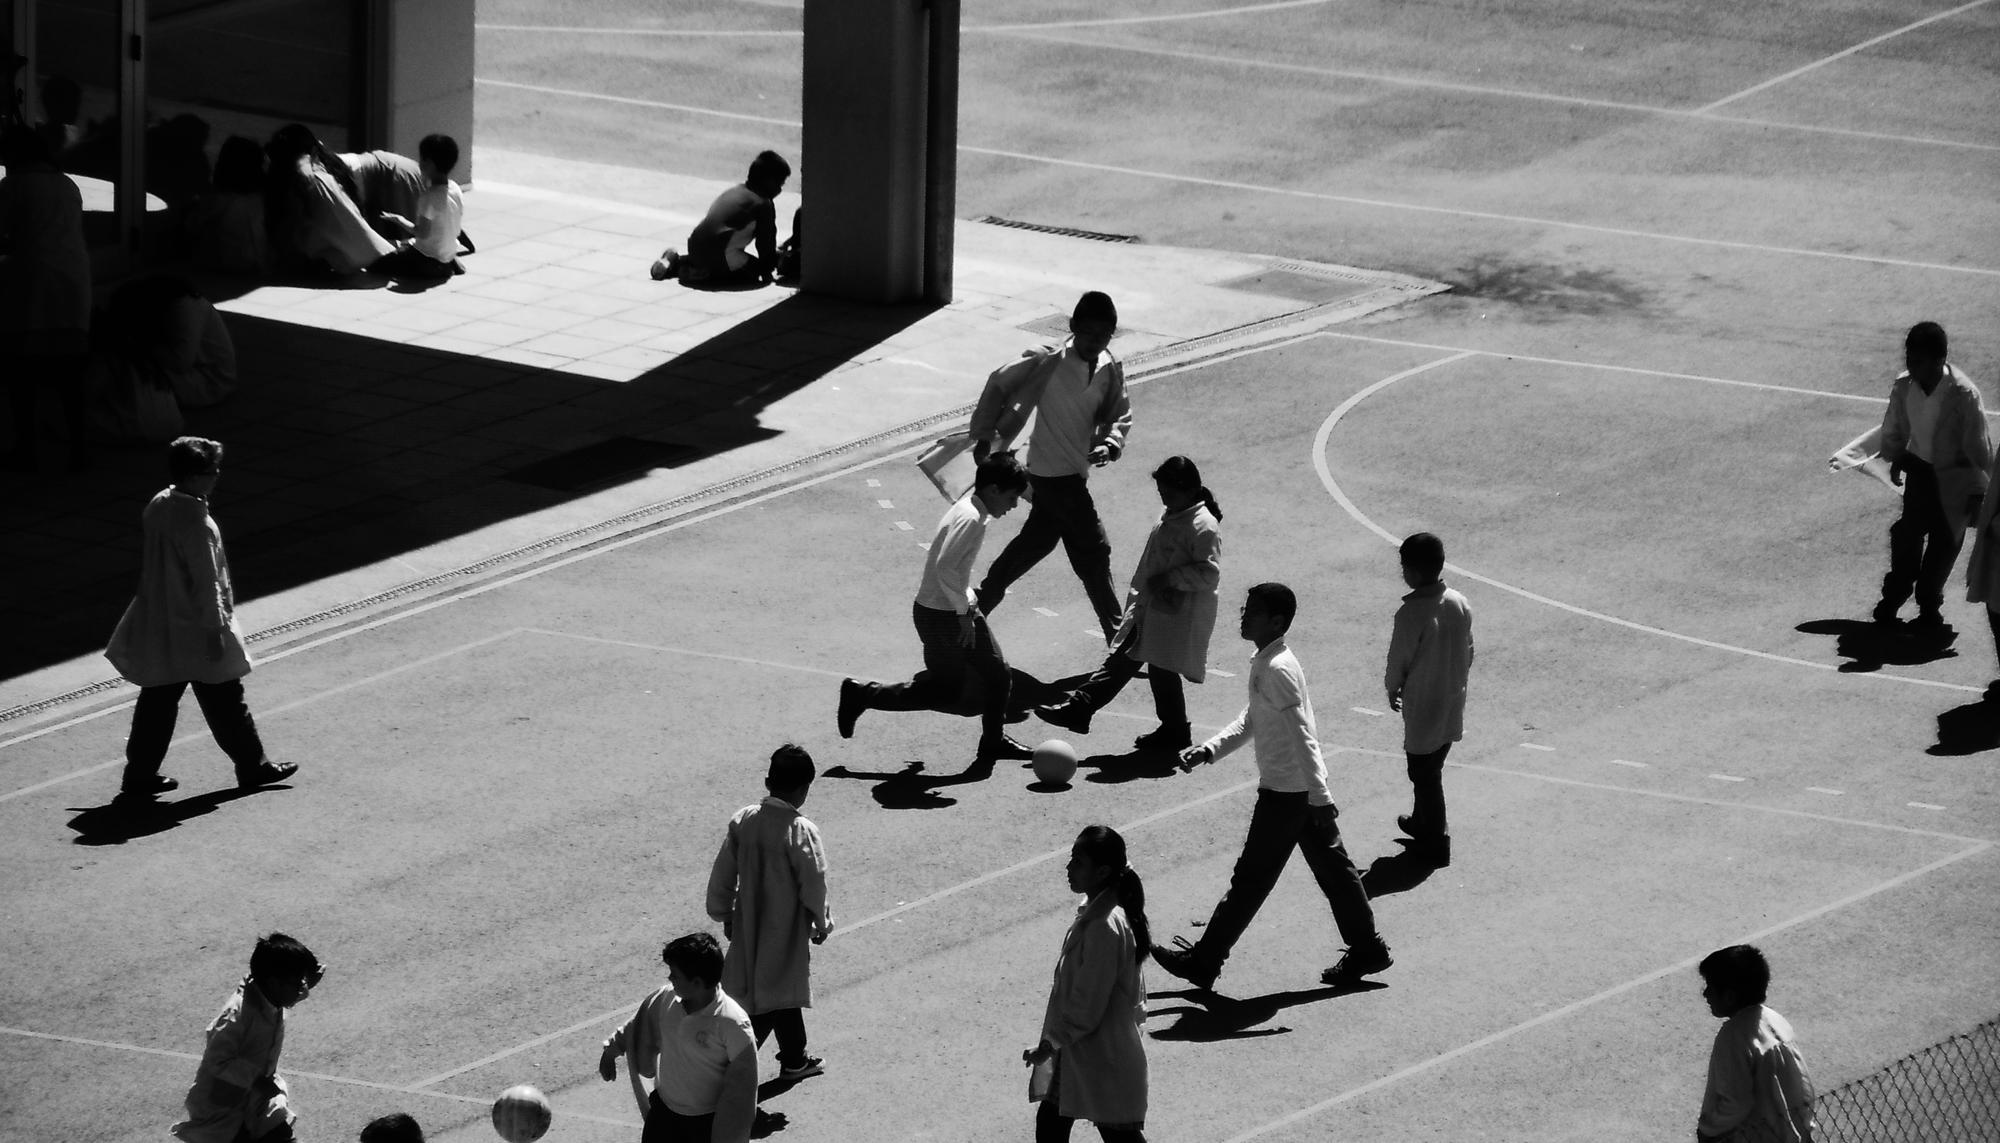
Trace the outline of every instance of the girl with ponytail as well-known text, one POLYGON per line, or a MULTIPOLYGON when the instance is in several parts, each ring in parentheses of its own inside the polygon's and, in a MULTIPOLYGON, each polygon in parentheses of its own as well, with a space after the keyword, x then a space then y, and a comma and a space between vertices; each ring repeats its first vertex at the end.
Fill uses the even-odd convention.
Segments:
POLYGON ((1191 458, 1174 455, 1152 473, 1164 511, 1149 536, 1128 593, 1126 607, 1106 660, 1083 684, 1057 702, 1036 708, 1038 718, 1080 734, 1088 733, 1092 715, 1110 702, 1145 665, 1161 726, 1135 739, 1137 749, 1176 752, 1192 744, 1182 680, 1204 681, 1208 646, 1217 616, 1221 542, 1218 528, 1223 513, 1191 458))
POLYGON ((1140 1026, 1145 1018, 1146 993, 1142 965, 1151 946, 1142 881, 1128 863, 1124 838, 1109 826, 1091 825, 1078 834, 1067 869, 1069 888, 1086 898, 1064 939, 1038 1045, 1023 1053, 1025 1063, 1036 1070, 1030 1097, 1040 1101, 1035 1130, 1036 1143, 1066 1143, 1076 1118, 1091 1120, 1106 1143, 1145 1143, 1143 1128, 1147 1102, 1147 1068, 1140 1026))

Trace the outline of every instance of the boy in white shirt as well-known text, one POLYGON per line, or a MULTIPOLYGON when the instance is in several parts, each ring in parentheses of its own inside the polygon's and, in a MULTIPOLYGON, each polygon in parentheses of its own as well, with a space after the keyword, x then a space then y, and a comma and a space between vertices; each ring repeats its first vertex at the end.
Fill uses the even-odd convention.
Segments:
POLYGON ((394 252, 377 261, 370 270, 391 278, 421 281, 438 281, 465 272, 457 260, 459 253, 474 253, 472 243, 462 233, 463 203, 461 187, 448 176, 459 160, 459 147, 448 135, 431 134, 419 143, 419 164, 427 186, 417 200, 414 219, 394 221, 406 222, 413 237, 399 244, 394 252))

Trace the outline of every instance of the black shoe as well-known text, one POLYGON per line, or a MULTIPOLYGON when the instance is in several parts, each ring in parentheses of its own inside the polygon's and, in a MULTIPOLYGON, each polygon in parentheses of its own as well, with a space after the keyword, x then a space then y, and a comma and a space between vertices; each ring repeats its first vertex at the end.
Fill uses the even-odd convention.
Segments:
POLYGON ((122 788, 114 802, 127 805, 153 802, 159 795, 178 789, 178 782, 174 778, 156 774, 149 780, 122 788))
POLYGON ((1002 760, 1031 760, 1034 756, 1033 749, 1004 733, 982 737, 975 760, 985 765, 1002 760))
POLYGON ((299 768, 297 763, 278 764, 265 760, 253 766, 237 766, 236 774, 239 787, 244 789, 273 785, 283 781, 295 774, 299 768))
POLYGON ((1873 622, 1879 625, 1888 626, 1898 625, 1897 613, 1900 609, 1900 604, 1892 605, 1886 600, 1882 600, 1874 607, 1871 616, 1873 622))
POLYGON ((1219 966, 1209 964, 1198 958, 1195 947, 1182 937, 1176 937, 1174 949, 1156 945, 1151 950, 1154 961, 1167 973, 1203 989, 1211 989, 1219 974, 1219 966))
POLYGON ((1378 938, 1372 944, 1349 948, 1338 962, 1324 971, 1321 977, 1322 982, 1329 985, 1339 985, 1357 982, 1364 977, 1386 970, 1394 963, 1386 944, 1378 938))
POLYGON ((1189 723, 1164 724, 1152 731, 1136 737, 1133 742, 1135 748, 1141 750, 1170 751, 1177 752, 1192 745, 1189 723))
POLYGON ((868 707, 867 694, 863 684, 852 678, 846 678, 840 683, 837 713, 837 728, 841 738, 851 740, 859 714, 868 707))
POLYGON ((1079 734, 1088 734, 1093 712, 1073 695, 1059 702, 1037 707, 1033 713, 1043 721, 1079 734))

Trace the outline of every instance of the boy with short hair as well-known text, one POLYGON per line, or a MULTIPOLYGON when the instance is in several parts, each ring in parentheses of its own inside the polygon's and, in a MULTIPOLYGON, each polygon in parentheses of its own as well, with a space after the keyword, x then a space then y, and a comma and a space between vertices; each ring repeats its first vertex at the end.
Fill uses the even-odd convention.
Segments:
POLYGON ((370 270, 388 277, 421 281, 439 281, 465 272, 456 259, 461 252, 472 253, 472 244, 462 236, 463 200, 461 187, 449 177, 460 157, 459 147, 451 136, 434 134, 424 137, 419 143, 419 167, 426 186, 415 202, 413 218, 407 220, 412 237, 398 244, 397 249, 374 264, 370 270))
POLYGON ((408 1114, 399 1112, 379 1117, 371 1121, 362 1128, 359 1137, 359 1143, 425 1143, 425 1138, 419 1124, 408 1114))
POLYGON ((325 968, 307 946, 283 933, 274 932, 258 940, 250 959, 250 970, 207 1030, 205 1047, 195 1080, 184 1100, 187 1118, 173 1125, 170 1132, 188 1143, 239 1143, 244 1139, 265 1143, 291 1143, 296 1116, 289 1105, 287 1084, 275 1073, 283 1045, 285 1011, 305 999, 324 975, 325 968))
POLYGON ((772 753, 765 783, 769 795, 734 814, 712 868, 706 900, 709 917, 722 924, 729 943, 721 984, 748 1011, 759 1046, 775 1030, 781 1079, 795 1079, 821 1074, 824 1060, 808 1054, 803 1009, 811 1006, 810 945, 823 943, 835 925, 827 901, 825 855, 817 826, 799 813, 817 773, 811 758, 803 748, 789 742, 772 753))
POLYGON ((1396 613, 1387 659, 1385 686, 1390 709, 1403 714, 1408 775, 1413 787, 1413 811, 1397 818, 1398 825, 1411 839, 1410 854, 1439 867, 1450 865, 1451 852, 1442 777, 1444 763, 1452 743, 1462 738, 1467 682, 1474 655, 1471 609, 1462 594, 1442 582, 1445 554, 1441 538, 1422 531, 1407 538, 1400 547, 1401 576, 1411 589, 1396 613))
POLYGON ((1771 970, 1761 951, 1751 945, 1735 945, 1710 953, 1697 968, 1704 982, 1703 995, 1713 1015, 1724 1020, 1711 1049, 1707 1086, 1697 1126, 1697 1140, 1755 1140, 1773 1143, 1811 1143, 1816 1127, 1812 1112, 1814 1088, 1791 1026, 1785 1018, 1765 1005, 1771 970))
POLYGON ((678 277, 684 284, 719 286, 769 283, 778 265, 775 234, 775 202, 792 172, 789 163, 775 152, 766 149, 751 162, 745 181, 722 192, 688 236, 686 256, 670 246, 650 268, 654 281, 678 277), (754 242, 755 254, 748 253, 754 242))
POLYGON ((725 956, 712 934, 697 931, 667 943, 660 954, 668 969, 668 983, 644 999, 635 1014, 602 1044, 599 1073, 605 1082, 615 1081, 617 1060, 624 1055, 630 1074, 654 1078, 656 1087, 641 1105, 645 1121, 641 1143, 747 1143, 754 1121, 758 1094, 756 1057, 750 1020, 742 1007, 719 986, 725 956))

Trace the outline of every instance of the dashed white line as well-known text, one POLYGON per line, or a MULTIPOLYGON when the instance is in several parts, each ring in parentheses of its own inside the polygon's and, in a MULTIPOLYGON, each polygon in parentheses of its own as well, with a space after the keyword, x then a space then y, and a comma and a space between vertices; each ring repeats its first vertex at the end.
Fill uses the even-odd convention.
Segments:
POLYGON ((1713 773, 1707 776, 1713 780, 1736 783, 1749 780, 1744 777, 1717 773, 1713 773))
POLYGON ((1224 678, 1232 678, 1237 677, 1235 673, 1230 671, 1211 667, 1207 672, 1224 678))
POLYGON ((1060 613, 1045 607, 1037 606, 1030 609, 1038 614, 1049 618, 1057 617, 1060 613))
POLYGON ((1552 752, 1556 749, 1551 746, 1528 742, 1524 742, 1519 744, 1522 748, 1548 752, 1552 752))
POLYGON ((1806 788, 1808 791, 1831 796, 1842 796, 1845 792, 1839 789, 1816 786, 1810 786, 1806 788))
POLYGON ((1621 759, 1609 759, 1610 764, 1634 768, 1646 768, 1650 765, 1644 762, 1621 759))
POLYGON ((1358 706, 1352 706, 1349 710, 1363 715, 1373 717, 1385 717, 1386 712, 1358 706))
POLYGON ((1905 804, 1911 808, 1915 808, 1933 811, 1941 811, 1945 809, 1945 806, 1931 803, 1911 801, 1905 804))
POLYGON ((893 501, 886 499, 878 499, 877 503, 880 508, 886 509, 890 509, 894 507, 893 501))
POLYGON ((870 488, 877 488, 881 487, 881 483, 880 479, 870 478, 866 480, 866 486, 870 488))
POLYGON ((907 521, 899 520, 894 522, 893 526, 899 530, 906 531, 914 531, 913 525, 907 521))

